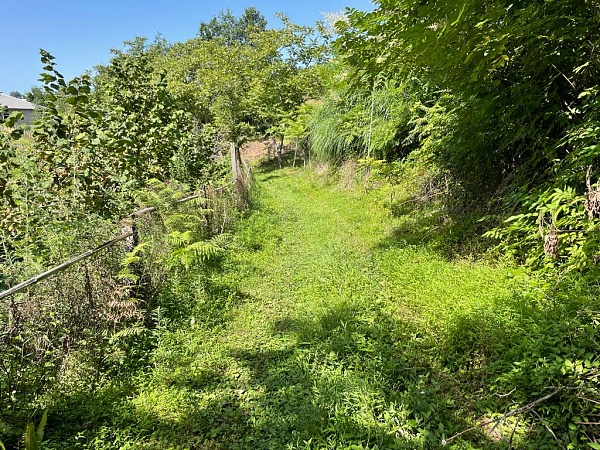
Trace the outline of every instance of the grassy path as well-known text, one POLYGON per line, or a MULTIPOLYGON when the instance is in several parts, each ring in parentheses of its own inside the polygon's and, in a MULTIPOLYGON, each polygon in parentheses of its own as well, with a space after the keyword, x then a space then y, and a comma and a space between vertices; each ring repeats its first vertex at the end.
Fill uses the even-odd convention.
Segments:
MULTIPOLYGON (((163 430, 155 435, 164 444, 170 442, 188 442, 194 448, 411 448, 438 445, 441 433, 459 429, 465 422, 473 392, 448 392, 457 388, 455 373, 462 367, 445 367, 440 351, 459 352, 462 338, 478 340, 471 332, 499 332, 499 324, 485 323, 485 311, 508 298, 504 274, 484 267, 446 261, 425 247, 409 247, 390 238, 398 223, 374 196, 327 187, 307 173, 286 170, 259 175, 259 199, 255 209, 238 227, 235 251, 212 276, 211 287, 221 301, 200 311, 213 317, 208 326, 172 334, 159 352, 152 387, 133 400, 136 414, 148 418, 150 428, 168 429, 173 421, 184 431, 171 436, 163 430), (481 321, 479 328, 470 326, 472 321, 481 321)), ((481 355, 464 355, 472 364, 483 363, 489 348, 473 348, 481 355)))
POLYGON ((393 235, 411 215, 394 218, 374 193, 340 189, 326 185, 313 174, 300 170, 287 169, 258 175, 258 195, 253 210, 236 226, 233 251, 195 283, 182 289, 181 295, 195 302, 189 325, 163 335, 152 360, 153 372, 142 379, 134 394, 121 401, 110 425, 99 431, 98 442, 112 441, 113 448, 199 449, 438 448, 442 438, 468 427, 476 410, 474 406, 484 390, 490 361, 508 338, 511 294, 503 271, 471 263, 447 261, 425 245, 411 245, 393 235), (499 315, 498 305, 505 305, 499 315))

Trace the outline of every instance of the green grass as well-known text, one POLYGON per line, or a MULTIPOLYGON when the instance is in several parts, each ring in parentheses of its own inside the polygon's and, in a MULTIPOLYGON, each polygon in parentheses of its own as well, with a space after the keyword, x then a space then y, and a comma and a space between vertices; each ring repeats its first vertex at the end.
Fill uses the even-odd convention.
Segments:
MULTIPOLYGON (((172 302, 185 303, 191 315, 160 333, 159 343, 141 374, 112 382, 93 393, 65 398, 64 404, 50 412, 47 448, 198 449, 388 449, 440 448, 442 440, 529 398, 528 380, 518 382, 518 376, 535 374, 535 366, 526 373, 514 364, 539 357, 526 354, 530 347, 544 353, 539 327, 571 313, 567 309, 553 309, 512 277, 510 269, 442 256, 425 238, 405 240, 397 231, 420 222, 416 210, 394 217, 385 202, 385 192, 338 188, 307 170, 259 171, 252 207, 233 232, 233 247, 228 255, 183 277, 171 290, 172 302), (496 396, 514 384, 516 390, 509 396, 496 396)), ((512 445, 526 447, 534 432, 525 435, 532 418, 526 417, 518 423, 507 421, 488 436, 477 429, 452 442, 449 448, 509 448, 499 432, 514 433, 512 445)))

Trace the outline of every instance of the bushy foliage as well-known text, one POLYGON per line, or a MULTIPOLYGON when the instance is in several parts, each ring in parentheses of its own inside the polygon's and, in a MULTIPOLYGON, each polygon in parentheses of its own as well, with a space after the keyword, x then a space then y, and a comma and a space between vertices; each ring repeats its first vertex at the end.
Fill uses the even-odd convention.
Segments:
POLYGON ((247 7, 239 18, 236 18, 229 9, 221 12, 215 17, 208 22, 202 22, 199 26, 197 37, 202 41, 219 40, 228 45, 235 43, 249 43, 251 39, 252 34, 265 31, 267 27, 267 22, 264 16, 254 7, 247 7))
MULTIPOLYGON (((109 65, 100 68, 96 78, 85 75, 67 82, 56 69, 51 55, 42 51, 44 91, 44 102, 34 127, 32 140, 12 144, 12 150, 4 143, 1 185, 4 205, 2 220, 3 237, 13 248, 26 241, 28 246, 44 238, 43 234, 34 233, 35 229, 52 227, 54 223, 71 223, 96 217, 113 220, 127 214, 131 208, 131 192, 143 187, 151 178, 173 179, 200 184, 211 169, 212 136, 194 125, 191 115, 179 107, 167 88, 163 76, 152 68, 150 55, 133 47, 130 52, 118 52, 109 65)), ((38 255, 45 244, 40 241, 36 251, 38 255)))
MULTIPOLYGON (((577 293, 568 294, 567 283, 581 285, 589 299, 597 289, 599 243, 595 226, 600 216, 598 177, 599 61, 594 52, 600 42, 598 5, 594 2, 557 0, 546 2, 424 2, 394 0, 377 2, 374 12, 348 11, 348 20, 337 23, 342 33, 335 48, 347 68, 341 70, 366 93, 379 82, 403 84, 418 74, 419 81, 408 104, 409 112, 390 127, 403 135, 402 143, 411 143, 410 158, 430 162, 450 179, 448 199, 462 207, 454 209, 454 221, 464 221, 470 210, 486 216, 481 221, 498 244, 498 251, 536 270, 555 287, 548 294, 562 309, 577 304, 577 293)), ((528 379, 512 379, 507 375, 499 375, 500 385, 530 386, 540 392, 550 385, 558 386, 556 402, 538 410, 539 422, 560 430, 561 436, 550 433, 541 439, 575 447, 597 445, 594 424, 572 412, 580 409, 582 415, 595 414, 595 397, 582 405, 580 394, 593 391, 597 378, 597 358, 590 349, 594 347, 585 330, 595 326, 593 307, 581 303, 581 315, 588 318, 567 333, 580 336, 570 350, 558 344, 557 337, 565 334, 564 328, 549 326, 540 333, 549 341, 545 353, 522 351, 519 367, 527 367, 528 379), (567 429, 560 426, 560 411, 570 411, 574 418, 567 429)), ((337 160, 356 155, 369 155, 359 137, 365 128, 366 108, 353 117, 356 90, 338 91, 315 112, 313 146, 337 160)), ((524 373, 516 366, 513 373, 524 373)), ((521 403, 532 399, 525 395, 521 403)))
POLYGON ((315 66, 324 59, 325 47, 316 43, 316 32, 312 28, 295 25, 283 16, 279 16, 284 26, 280 29, 267 29, 261 19, 249 7, 241 18, 236 19, 229 13, 223 14, 207 24, 203 23, 198 37, 172 46, 161 64, 166 72, 169 88, 183 104, 189 105, 202 122, 211 123, 226 140, 239 146, 249 139, 268 133, 286 134, 284 128, 280 127, 281 122, 304 101, 320 94, 322 84, 315 66))
MULTIPOLYGON (((535 263, 536 267, 560 265, 587 270, 592 268, 596 245, 596 239, 584 212, 586 197, 585 173, 590 165, 597 166, 598 75, 600 66, 593 52, 600 40, 598 5, 588 1, 575 2, 555 0, 550 2, 522 2, 517 4, 445 1, 424 5, 416 1, 380 1, 373 12, 348 11, 348 21, 337 23, 342 33, 336 44, 338 53, 356 75, 372 84, 377 80, 409 80, 417 73, 420 83, 414 91, 416 103, 407 122, 395 129, 406 130, 422 156, 449 172, 461 194, 481 204, 490 200, 496 225, 510 215, 509 227, 500 226, 491 236, 501 239, 505 248, 530 261, 543 261, 543 240, 538 237, 538 216, 545 216, 546 228, 541 234, 546 237, 551 229, 559 229, 560 250, 557 264, 535 263)), ((353 130, 360 129, 364 121, 352 120, 353 130)), ((332 143, 331 149, 343 148, 339 140, 332 143)), ((342 102, 351 100, 353 95, 343 95, 342 102)), ((330 118, 340 117, 331 111, 330 118)))
MULTIPOLYGON (((19 115, 10 116, 0 127, 0 285, 3 290, 123 233, 132 223, 118 222, 132 212, 140 193, 155 179, 173 184, 173 191, 192 193, 202 184, 219 182, 225 174, 213 158, 213 132, 197 123, 192 114, 181 107, 167 87, 164 74, 155 68, 156 46, 148 51, 139 39, 123 52, 115 52, 115 57, 94 76, 87 74, 67 82, 56 68, 53 56, 42 50, 44 93, 32 134, 23 135, 23 130, 15 125, 19 115)), ((124 370, 134 370, 145 347, 154 345, 152 312, 156 309, 155 295, 169 268, 168 261, 186 267, 220 253, 225 242, 210 236, 227 225, 233 216, 229 201, 212 201, 217 195, 202 200, 206 206, 187 213, 196 227, 177 226, 168 233, 186 235, 186 239, 162 246, 159 237, 165 226, 159 220, 139 222, 148 242, 156 241, 148 261, 135 253, 125 259, 131 276, 118 277, 123 250, 118 246, 38 284, 4 302, 0 311, 0 433, 7 444, 17 446, 25 426, 25 442, 35 447, 30 416, 66 392, 79 392, 124 370), (227 221, 220 215, 225 210, 227 221)))

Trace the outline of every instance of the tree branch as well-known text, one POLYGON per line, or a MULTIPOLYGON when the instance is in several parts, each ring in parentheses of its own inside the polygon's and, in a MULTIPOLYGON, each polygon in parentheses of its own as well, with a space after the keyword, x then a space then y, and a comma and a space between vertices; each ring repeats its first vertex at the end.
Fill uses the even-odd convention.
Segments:
POLYGON ((476 425, 460 432, 447 439, 442 440, 442 445, 444 446, 460 436, 469 432, 475 429, 483 427, 487 425, 494 424, 498 425, 501 422, 505 420, 509 417, 528 411, 532 409, 539 404, 551 398, 560 392, 564 391, 566 389, 563 387, 556 389, 552 392, 526 405, 512 410, 506 413, 501 417, 497 419, 487 421, 476 425))

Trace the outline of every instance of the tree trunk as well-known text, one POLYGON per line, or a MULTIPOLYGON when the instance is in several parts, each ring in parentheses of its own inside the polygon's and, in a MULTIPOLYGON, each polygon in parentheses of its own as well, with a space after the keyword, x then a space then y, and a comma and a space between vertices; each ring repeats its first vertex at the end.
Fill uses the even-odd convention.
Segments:
POLYGON ((278 163, 280 170, 283 166, 283 159, 282 154, 284 142, 284 135, 281 135, 281 138, 279 142, 274 137, 273 139, 275 144, 276 152, 278 163))
POLYGON ((292 165, 295 169, 295 165, 297 157, 299 146, 298 140, 295 141, 294 150, 293 165, 292 165))

